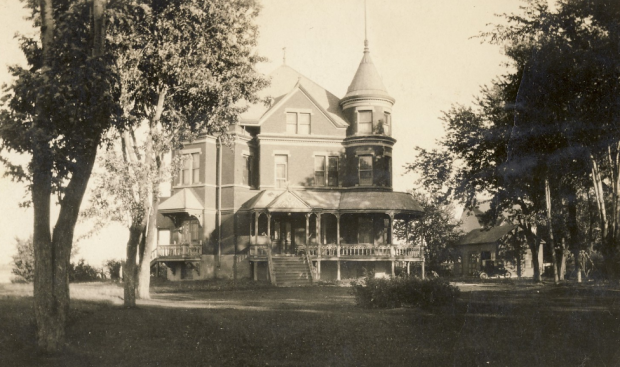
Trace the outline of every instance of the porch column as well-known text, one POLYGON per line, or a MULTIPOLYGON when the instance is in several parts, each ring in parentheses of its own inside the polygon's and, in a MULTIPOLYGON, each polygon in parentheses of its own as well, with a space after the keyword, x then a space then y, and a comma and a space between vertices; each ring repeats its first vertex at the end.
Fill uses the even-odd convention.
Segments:
POLYGON ((410 275, 410 263, 412 262, 408 261, 407 264, 407 275, 410 275))
POLYGON ((392 261, 391 262, 391 274, 393 278, 395 275, 395 263, 394 259, 395 255, 394 240, 394 213, 390 212, 391 213, 387 213, 390 219, 389 222, 390 223, 389 228, 389 233, 390 249, 392 261))
POLYGON ((305 216, 306 221, 305 224, 305 239, 306 251, 308 251, 310 243, 309 242, 309 219, 311 214, 310 213, 306 213, 305 216))
POLYGON ((260 213, 259 212, 255 212, 255 231, 255 244, 258 245, 258 225, 260 213))
POLYGON ((421 265, 421 277, 424 281, 425 277, 425 262, 423 258, 421 265))
POLYGON ((258 263, 259 262, 255 261, 253 263, 253 275, 254 281, 257 281, 258 279, 258 268, 257 270, 258 263))
POLYGON ((405 225, 406 245, 410 244, 409 243, 409 226, 410 220, 408 217, 405 222, 405 225))
POLYGON ((271 244, 271 233, 270 228, 271 218, 271 214, 268 212, 266 212, 267 220, 267 232, 268 242, 270 246, 271 244))
POLYGON ((337 221, 337 236, 336 240, 337 248, 337 281, 341 280, 341 272, 340 253, 340 214, 338 213, 333 215, 337 216, 336 217, 337 221))
POLYGON ((321 253, 322 249, 321 242, 321 215, 320 213, 316 213, 316 235, 318 246, 317 268, 317 279, 320 280, 321 274, 321 253))

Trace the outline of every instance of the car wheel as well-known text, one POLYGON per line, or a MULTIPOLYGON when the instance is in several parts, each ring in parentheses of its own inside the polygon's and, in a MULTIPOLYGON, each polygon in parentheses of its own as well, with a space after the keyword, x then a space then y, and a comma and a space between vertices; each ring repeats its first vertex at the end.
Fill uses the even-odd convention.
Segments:
POLYGON ((505 278, 511 278, 511 273, 507 271, 504 275, 505 278))
POLYGON ((483 279, 487 279, 488 277, 488 276, 485 272, 481 272, 480 274, 480 278, 483 279))

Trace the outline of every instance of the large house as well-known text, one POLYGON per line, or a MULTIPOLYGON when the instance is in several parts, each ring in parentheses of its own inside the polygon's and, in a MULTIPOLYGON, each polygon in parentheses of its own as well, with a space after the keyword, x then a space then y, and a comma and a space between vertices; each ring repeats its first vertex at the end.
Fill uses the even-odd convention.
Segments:
POLYGON ((268 279, 279 285, 308 283, 314 280, 359 277, 367 270, 386 275, 393 274, 396 266, 407 268, 413 263, 421 263, 423 276, 423 249, 416 245, 397 241, 394 232, 394 222, 415 220, 423 213, 420 206, 409 194, 392 191, 392 150, 396 140, 392 135, 392 110, 395 100, 388 93, 371 58, 366 40, 363 57, 345 96, 339 98, 288 66, 282 65, 271 74, 271 86, 260 93, 268 102, 251 105, 231 131, 233 138, 232 146, 222 145, 216 136, 205 136, 184 145, 176 154, 186 156, 183 167, 172 187, 172 195, 159 204, 158 247, 153 253, 153 264, 165 264, 168 278, 173 280, 233 277, 251 277, 255 279, 268 279))

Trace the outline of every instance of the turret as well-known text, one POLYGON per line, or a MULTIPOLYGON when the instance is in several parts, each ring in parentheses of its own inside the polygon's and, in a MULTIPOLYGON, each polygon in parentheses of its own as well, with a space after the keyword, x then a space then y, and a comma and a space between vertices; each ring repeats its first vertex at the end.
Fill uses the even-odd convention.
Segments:
POLYGON ((340 104, 344 114, 350 123, 344 143, 346 150, 348 166, 344 185, 350 187, 391 189, 392 185, 391 158, 393 146, 396 140, 392 138, 392 107, 395 101, 388 93, 371 58, 367 40, 364 40, 364 54, 356 73, 349 87, 345 96, 341 99, 340 104))

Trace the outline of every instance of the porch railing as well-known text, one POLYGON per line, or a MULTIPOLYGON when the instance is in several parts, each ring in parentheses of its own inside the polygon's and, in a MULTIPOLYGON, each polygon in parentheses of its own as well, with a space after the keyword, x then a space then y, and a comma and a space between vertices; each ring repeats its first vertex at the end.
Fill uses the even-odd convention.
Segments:
POLYGON ((152 251, 151 257, 152 259, 159 258, 196 258, 201 256, 202 252, 202 245, 158 245, 156 249, 152 251))
MULTIPOLYGON (((374 258, 378 257, 387 258, 418 258, 422 256, 421 248, 419 246, 385 245, 376 246, 368 244, 349 244, 339 245, 330 244, 320 246, 320 258, 338 257, 351 258, 374 258)), ((319 257, 319 246, 309 246, 307 249, 310 256, 314 258, 319 257)))
POLYGON ((249 256, 252 258, 260 257, 263 258, 267 258, 268 256, 268 249, 269 249, 268 245, 253 245, 249 247, 249 256))
MULTIPOLYGON (((363 258, 421 258, 423 254, 421 246, 401 245, 384 245, 376 246, 369 244, 348 244, 340 245, 330 244, 320 246, 320 257, 324 259, 329 258, 354 258, 358 259, 363 258)), ((268 245, 254 245, 250 246, 249 253, 250 258, 267 258, 268 245)), ((316 245, 301 246, 305 251, 310 259, 314 259, 319 258, 319 247, 316 245)))

